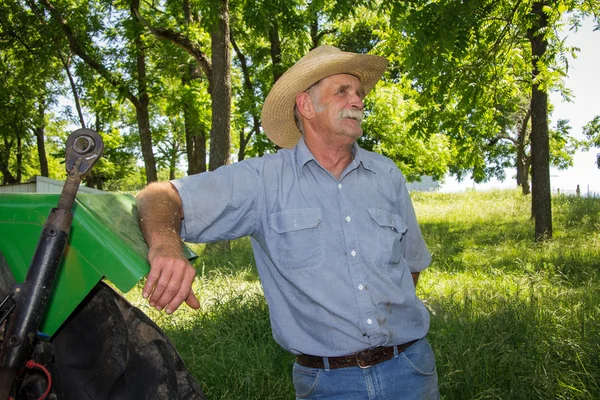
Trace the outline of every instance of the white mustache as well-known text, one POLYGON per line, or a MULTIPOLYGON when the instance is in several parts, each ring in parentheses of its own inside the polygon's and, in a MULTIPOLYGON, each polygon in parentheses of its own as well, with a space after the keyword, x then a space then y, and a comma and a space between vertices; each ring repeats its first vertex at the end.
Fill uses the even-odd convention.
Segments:
POLYGON ((358 124, 362 123, 364 116, 364 112, 359 110, 353 109, 343 109, 340 113, 340 120, 346 118, 351 118, 355 119, 360 123, 358 124))

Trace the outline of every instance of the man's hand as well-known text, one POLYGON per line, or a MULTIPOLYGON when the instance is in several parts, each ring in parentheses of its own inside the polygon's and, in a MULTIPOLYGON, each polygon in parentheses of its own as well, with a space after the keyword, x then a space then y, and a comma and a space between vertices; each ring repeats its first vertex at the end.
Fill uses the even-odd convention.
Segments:
POLYGON ((178 234, 183 217, 182 202, 180 197, 174 186, 168 182, 151 183, 136 196, 137 203, 139 224, 145 239, 149 246, 148 259, 151 268, 143 293, 144 298, 149 298, 149 305, 159 310, 165 309, 168 315, 173 312, 185 301, 192 308, 199 309, 199 303, 191 287, 195 274, 195 270, 184 256, 181 239, 178 234))
POLYGON ((164 309, 167 314, 174 312, 184 301, 191 307, 195 309, 199 308, 200 304, 191 287, 194 279, 196 271, 188 261, 181 254, 181 249, 174 250, 169 248, 169 246, 158 245, 149 250, 148 259, 151 266, 151 270, 148 276, 146 284, 143 290, 143 298, 149 298, 150 306, 155 307, 159 311, 164 309))

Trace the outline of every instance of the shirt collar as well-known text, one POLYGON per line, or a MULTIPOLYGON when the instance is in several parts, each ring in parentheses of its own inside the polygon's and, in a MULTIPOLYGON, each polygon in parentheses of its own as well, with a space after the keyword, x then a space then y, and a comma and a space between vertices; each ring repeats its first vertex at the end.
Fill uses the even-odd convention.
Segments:
MULTIPOLYGON (((305 164, 312 160, 316 161, 315 156, 311 153, 306 144, 302 136, 295 148, 296 160, 297 162, 298 174, 302 175, 303 168, 305 164)), ((360 148, 357 143, 353 143, 352 152, 354 160, 357 164, 362 164, 364 168, 374 173, 375 172, 371 165, 369 157, 367 152, 360 148)))
POLYGON ((363 149, 359 147, 357 143, 355 143, 352 150, 354 159, 358 164, 362 164, 363 168, 370 171, 371 172, 375 173, 375 171, 372 166, 371 164, 371 160, 369 156, 369 153, 363 149))
POLYGON ((316 161, 314 155, 310 151, 305 143, 303 136, 301 136, 295 148, 295 151, 298 171, 299 175, 302 175, 302 171, 305 164, 312 160, 316 161))

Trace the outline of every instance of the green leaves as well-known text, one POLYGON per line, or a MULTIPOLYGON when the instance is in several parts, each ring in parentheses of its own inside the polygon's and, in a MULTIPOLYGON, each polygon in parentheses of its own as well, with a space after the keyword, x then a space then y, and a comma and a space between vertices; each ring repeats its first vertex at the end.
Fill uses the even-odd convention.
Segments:
MULTIPOLYGON (((584 146, 587 148, 591 147, 600 148, 600 115, 599 115, 585 125, 583 129, 583 132, 588 139, 588 141, 584 142, 584 146)), ((600 153, 598 153, 596 162, 599 169, 600 167, 600 153)))

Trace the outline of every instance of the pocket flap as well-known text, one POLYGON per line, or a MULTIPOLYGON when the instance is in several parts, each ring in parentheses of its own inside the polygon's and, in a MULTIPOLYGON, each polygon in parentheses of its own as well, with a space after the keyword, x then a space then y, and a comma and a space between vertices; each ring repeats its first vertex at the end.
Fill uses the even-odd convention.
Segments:
POLYGON ((393 229, 400 233, 405 233, 407 230, 407 226, 403 219, 400 215, 391 213, 383 210, 377 209, 367 209, 371 217, 379 226, 392 228, 393 229))
POLYGON ((322 219, 320 208, 309 208, 305 209, 287 210, 270 215, 269 219, 269 223, 272 229, 279 233, 290 232, 305 229, 314 228, 318 226, 322 219))

